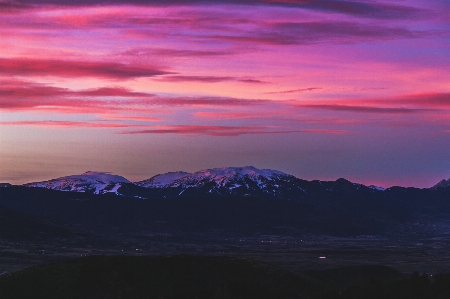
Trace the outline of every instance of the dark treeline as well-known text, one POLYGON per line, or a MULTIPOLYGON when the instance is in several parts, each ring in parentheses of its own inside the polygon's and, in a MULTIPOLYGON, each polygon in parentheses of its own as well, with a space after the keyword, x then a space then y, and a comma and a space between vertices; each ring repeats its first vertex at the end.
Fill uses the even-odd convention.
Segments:
POLYGON ((353 282, 343 290, 339 290, 335 284, 329 283, 322 291, 319 298, 324 299, 439 299, 450 298, 450 274, 439 274, 429 277, 426 273, 420 275, 416 272, 409 277, 395 280, 372 279, 368 279, 364 281, 359 280, 353 282))
POLYGON ((340 288, 332 280, 326 284, 313 284, 305 277, 301 277, 268 264, 243 258, 186 256, 160 257, 93 256, 33 267, 16 273, 0 276, 0 297, 5 299, 14 298, 135 298, 163 298, 167 299, 188 298, 197 299, 222 298, 269 298, 354 299, 446 299, 450 298, 450 274, 440 274, 429 277, 428 275, 415 273, 410 277, 398 279, 376 276, 353 277, 351 282, 344 288, 340 288))

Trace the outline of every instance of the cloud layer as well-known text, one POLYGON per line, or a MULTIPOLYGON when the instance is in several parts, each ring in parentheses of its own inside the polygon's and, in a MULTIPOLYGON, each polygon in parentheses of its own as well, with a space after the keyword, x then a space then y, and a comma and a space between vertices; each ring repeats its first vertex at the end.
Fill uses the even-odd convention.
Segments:
MULTIPOLYGON (((200 0, 136 0, 129 1, 115 0, 107 2, 111 5, 129 5, 152 6, 194 5, 220 5, 233 4, 253 6, 257 5, 276 6, 295 8, 332 13, 339 13, 364 18, 387 19, 402 19, 419 18, 429 14, 428 10, 406 5, 397 5, 382 3, 373 3, 362 1, 317 0, 248 0, 244 1, 234 0, 216 0, 212 1, 200 0)), ((52 6, 89 6, 104 5, 105 3, 101 1, 91 1, 83 0, 79 1, 57 0, 46 0, 42 1, 30 0, 23 0, 19 1, 6 1, 0 2, 1 6, 8 10, 23 9, 38 7, 45 5, 52 6)))

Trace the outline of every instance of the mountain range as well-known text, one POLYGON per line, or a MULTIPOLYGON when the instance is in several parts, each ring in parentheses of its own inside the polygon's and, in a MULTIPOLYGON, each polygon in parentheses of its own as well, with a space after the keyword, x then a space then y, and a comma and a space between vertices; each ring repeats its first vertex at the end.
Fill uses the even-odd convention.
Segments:
POLYGON ((276 170, 259 169, 249 166, 209 169, 193 173, 173 172, 157 175, 139 182, 132 182, 121 176, 103 172, 90 172, 18 186, 5 183, 0 185, 0 241, 2 248, 0 264, 29 263, 30 259, 53 261, 69 254, 77 256, 88 254, 219 254, 246 254, 269 259, 291 265, 291 259, 320 267, 326 261, 335 265, 374 260, 383 264, 408 263, 411 270, 419 263, 432 269, 450 269, 447 252, 450 247, 450 188, 446 179, 430 188, 417 188, 391 187, 386 189, 354 183, 342 178, 335 181, 304 180, 276 170), (327 256, 326 260, 318 261, 318 257, 327 256))
MULTIPOLYGON (((234 167, 208 169, 190 173, 181 171, 155 175, 148 179, 136 182, 132 182, 121 176, 103 172, 97 172, 89 171, 79 175, 72 175, 45 181, 25 184, 26 187, 38 187, 62 191, 83 192, 95 194, 113 193, 117 195, 132 197, 146 198, 164 196, 162 197, 195 196, 258 196, 291 199, 301 199, 317 193, 337 193, 341 194, 374 193, 402 187, 392 187, 387 189, 371 185, 367 186, 351 182, 342 178, 335 181, 303 180, 280 171, 267 169, 258 169, 252 166, 234 167)), ((450 180, 443 180, 429 189, 433 190, 450 187, 450 180)))
MULTIPOLYGON (((418 239, 424 238, 445 239, 450 238, 450 188, 443 181, 431 188, 417 188, 391 187, 386 189, 354 183, 342 178, 335 181, 303 180, 283 172, 247 166, 209 169, 192 173, 174 172, 157 175, 139 182, 131 182, 124 177, 103 172, 90 171, 80 175, 73 175, 42 182, 31 183, 20 186, 0 184, 0 205, 6 215, 12 210, 24 220, 27 213, 34 217, 23 223, 24 234, 30 234, 28 223, 39 223, 53 234, 60 231, 47 219, 68 224, 100 235, 122 233, 127 236, 138 233, 170 233, 184 238, 188 235, 200 236, 207 239, 225 235, 239 238, 243 235, 252 236, 277 234, 281 235, 300 236, 307 234, 322 235, 353 236, 361 234, 418 239)), ((5 231, 0 233, 10 236, 10 232, 6 227, 15 227, 17 222, 3 218, 5 231)))
POLYGON ((63 191, 86 192, 95 194, 114 193, 118 195, 125 195, 129 196, 131 193, 122 191, 132 188, 137 189, 141 188, 166 190, 170 193, 181 195, 185 192, 190 193, 195 190, 197 192, 218 195, 259 195, 263 194, 282 198, 287 191, 294 191, 297 196, 303 196, 307 194, 302 187, 308 182, 276 170, 260 169, 250 166, 246 167, 237 167, 219 168, 203 170, 194 173, 180 172, 172 172, 156 175, 146 180, 132 183, 123 177, 103 172, 95 172, 89 171, 80 175, 74 175, 58 178, 52 180, 27 184, 24 186, 31 187, 41 187, 56 190, 63 191))

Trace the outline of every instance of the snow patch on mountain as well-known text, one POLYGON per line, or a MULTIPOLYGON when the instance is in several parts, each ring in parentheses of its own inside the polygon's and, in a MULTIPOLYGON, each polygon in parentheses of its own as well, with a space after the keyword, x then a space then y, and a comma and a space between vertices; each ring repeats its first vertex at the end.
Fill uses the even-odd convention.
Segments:
POLYGON ((118 194, 117 189, 121 187, 121 183, 131 183, 127 179, 121 176, 115 175, 105 172, 99 172, 89 171, 79 175, 75 175, 67 176, 47 181, 26 184, 23 186, 32 187, 40 187, 62 191, 87 192, 97 194, 109 193, 110 192, 118 194))
POLYGON ((299 194, 303 195, 307 193, 298 185, 299 180, 294 176, 276 170, 264 169, 258 169, 252 166, 246 166, 244 167, 232 167, 208 169, 189 174, 182 177, 165 186, 167 188, 179 188, 185 190, 189 189, 196 190, 202 190, 206 192, 217 194, 224 196, 229 195, 236 195, 243 196, 246 194, 261 195, 261 193, 269 194, 278 197, 290 197, 294 194, 299 194))
POLYGON ((373 185, 371 185, 367 187, 369 187, 369 188, 380 191, 384 191, 387 189, 385 188, 373 185))
POLYGON ((252 166, 247 166, 245 167, 233 167, 209 169, 203 170, 187 175, 184 177, 173 182, 169 187, 176 187, 181 186, 185 188, 202 186, 207 183, 215 183, 216 186, 221 187, 236 188, 245 185, 246 178, 258 184, 258 186, 262 188, 266 187, 267 181, 271 181, 277 179, 289 179, 294 177, 280 171, 267 169, 258 169, 252 166))
POLYGON ((143 181, 135 182, 134 184, 142 187, 151 188, 163 188, 169 185, 175 181, 180 179, 190 174, 186 172, 180 171, 177 172, 170 172, 163 174, 159 174, 154 176, 149 179, 143 181))

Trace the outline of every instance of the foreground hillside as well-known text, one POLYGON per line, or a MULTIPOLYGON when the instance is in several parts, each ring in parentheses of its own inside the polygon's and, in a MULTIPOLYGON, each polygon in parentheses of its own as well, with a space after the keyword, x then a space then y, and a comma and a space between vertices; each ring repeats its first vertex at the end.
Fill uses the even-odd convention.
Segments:
POLYGON ((245 258, 223 257, 164 256, 154 257, 92 256, 27 269, 13 274, 0 276, 1 297, 11 299, 28 298, 81 298, 85 299, 102 298, 130 298, 201 299, 227 298, 258 299, 270 298, 353 299, 446 299, 450 297, 450 275, 436 275, 432 278, 415 273, 410 276, 401 278, 396 271, 387 267, 359 267, 336 269, 311 273, 304 273, 302 277, 270 265, 245 258), (345 285, 338 285, 335 281, 349 280, 345 285))
POLYGON ((254 262, 248 259, 224 257, 120 257, 85 257, 84 258, 28 269, 8 276, 0 277, 0 286, 2 298, 81 298, 85 299, 98 298, 167 298, 305 298, 313 292, 311 285, 295 275, 266 264, 254 262))

